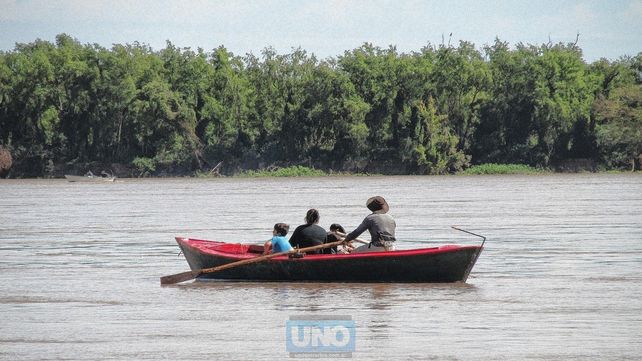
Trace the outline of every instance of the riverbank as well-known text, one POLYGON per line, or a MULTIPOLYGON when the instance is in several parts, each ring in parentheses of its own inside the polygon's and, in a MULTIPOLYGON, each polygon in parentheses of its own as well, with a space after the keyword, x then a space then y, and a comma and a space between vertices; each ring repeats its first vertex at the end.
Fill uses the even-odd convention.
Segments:
MULTIPOLYGON (((617 174, 640 173, 640 171, 616 170, 600 170, 592 171, 588 170, 574 171, 558 171, 531 167, 526 165, 508 164, 483 164, 485 165, 474 166, 463 171, 450 174, 445 174, 454 176, 467 175, 535 175, 558 174, 580 174, 585 173, 608 174, 617 174)), ((329 172, 305 167, 290 167, 271 170, 246 171, 232 176, 235 177, 245 178, 274 177, 314 177, 337 176, 360 176, 364 177, 373 176, 386 176, 385 174, 371 173, 330 172, 329 172)), ((409 175, 417 175, 415 174, 406 174, 409 175)))
MULTIPOLYGON (((301 177, 356 176, 366 177, 371 176, 418 175, 420 174, 391 174, 363 172, 356 172, 325 170, 298 165, 280 167, 276 166, 260 169, 239 170, 228 172, 195 171, 181 170, 167 171, 155 174, 134 172, 131 168, 117 164, 88 164, 84 167, 73 167, 69 169, 57 168, 52 172, 39 176, 10 174, 5 178, 24 179, 49 179, 64 178, 65 174, 74 175, 82 175, 90 171, 96 174, 106 173, 114 175, 118 178, 157 178, 180 177, 208 178, 223 177, 251 178, 274 177, 301 177)), ((632 173, 628 170, 613 170, 577 167, 571 169, 567 168, 549 169, 539 168, 521 164, 504 164, 486 163, 488 164, 475 165, 461 171, 443 175, 538 175, 560 173, 632 173)))
MULTIPOLYGON (((241 172, 233 176, 240 177, 294 177, 327 176, 380 176, 384 174, 361 173, 341 172, 327 172, 322 170, 301 166, 294 166, 290 167, 278 168, 273 169, 251 170, 241 172)), ((453 175, 468 175, 513 174, 540 174, 553 173, 553 171, 532 167, 526 165, 512 164, 485 164, 471 167, 461 172, 453 173, 453 175)))

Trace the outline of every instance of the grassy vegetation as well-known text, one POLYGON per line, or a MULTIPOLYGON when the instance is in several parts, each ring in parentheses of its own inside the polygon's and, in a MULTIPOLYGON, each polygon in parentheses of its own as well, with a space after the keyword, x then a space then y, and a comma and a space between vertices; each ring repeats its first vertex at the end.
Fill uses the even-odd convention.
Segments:
MULTIPOLYGON (((238 177, 314 177, 337 176, 346 176, 351 177, 360 176, 364 177, 373 176, 381 176, 381 174, 358 173, 326 171, 303 166, 289 166, 289 167, 252 170, 246 170, 234 175, 238 177)), ((516 174, 542 174, 551 173, 552 171, 520 164, 503 164, 487 163, 489 164, 476 165, 457 173, 460 175, 504 175, 516 174)), ((196 171, 193 175, 200 178, 205 178, 219 176, 206 171, 196 171)), ((600 169, 598 173, 611 173, 618 174, 631 172, 626 170, 608 170, 600 169)))
POLYGON ((293 177, 316 176, 324 176, 328 175, 324 171, 302 166, 291 166, 289 167, 281 168, 266 170, 267 169, 257 170, 249 170, 241 172, 238 176, 245 177, 293 177))
POLYGON ((214 174, 209 171, 197 170, 193 173, 193 175, 194 177, 199 178, 211 178, 221 176, 218 174, 214 174))
MULTIPOLYGON (((355 173, 335 172, 330 171, 330 173, 320 170, 303 166, 289 166, 289 167, 269 169, 252 170, 248 170, 240 172, 235 176, 242 177, 311 177, 334 176, 372 176, 376 174, 355 173)), ((498 164, 488 163, 490 164, 476 165, 457 174, 476 175, 499 174, 537 174, 548 173, 548 171, 541 169, 519 164, 498 164)), ((197 176, 207 176, 204 174, 197 174, 197 176)))
POLYGON ((489 163, 485 164, 473 166, 459 173, 459 174, 476 175, 503 174, 538 174, 545 173, 548 171, 541 169, 532 167, 527 165, 517 164, 499 164, 489 163))
POLYGON ((622 174, 641 173, 642 171, 642 170, 638 170, 632 171, 629 169, 608 169, 598 168, 598 173, 609 174, 622 174))

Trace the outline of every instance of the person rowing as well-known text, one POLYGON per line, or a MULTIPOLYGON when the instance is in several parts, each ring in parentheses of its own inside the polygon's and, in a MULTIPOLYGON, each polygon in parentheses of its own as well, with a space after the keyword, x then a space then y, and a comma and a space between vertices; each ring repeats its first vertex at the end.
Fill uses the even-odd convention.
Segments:
POLYGON ((365 205, 372 213, 365 217, 361 224, 355 229, 344 237, 344 241, 349 242, 360 236, 364 231, 368 230, 371 237, 371 243, 355 248, 352 253, 374 252, 383 251, 391 251, 395 249, 395 237, 396 223, 393 217, 388 214, 389 206, 385 199, 379 195, 368 199, 365 205))

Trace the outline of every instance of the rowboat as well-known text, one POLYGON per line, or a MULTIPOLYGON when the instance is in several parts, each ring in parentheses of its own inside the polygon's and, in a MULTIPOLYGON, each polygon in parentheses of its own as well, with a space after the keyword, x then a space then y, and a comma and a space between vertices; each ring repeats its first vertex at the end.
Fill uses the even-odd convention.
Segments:
MULTIPOLYGON (((285 255, 272 258, 264 261, 246 264, 215 272, 199 274, 198 280, 214 279, 227 280, 284 281, 356 282, 465 282, 483 248, 483 243, 479 246, 446 245, 435 247, 379 252, 344 254, 301 254, 296 257, 285 255)), ((261 256, 263 252, 263 245, 221 242, 181 237, 175 238, 192 271, 196 271, 223 265, 228 263, 252 259, 261 256)))
POLYGON ((70 182, 114 182, 116 178, 115 176, 105 173, 101 176, 94 175, 93 173, 89 172, 83 176, 75 175, 70 175, 64 174, 65 178, 70 182))

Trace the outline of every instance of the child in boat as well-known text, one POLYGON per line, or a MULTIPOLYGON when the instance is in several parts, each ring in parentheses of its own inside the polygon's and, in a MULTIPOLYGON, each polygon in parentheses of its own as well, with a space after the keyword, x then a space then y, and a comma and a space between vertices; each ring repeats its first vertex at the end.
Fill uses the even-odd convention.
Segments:
POLYGON ((287 252, 293 249, 289 242, 285 237, 289 230, 289 225, 284 223, 278 223, 274 225, 273 232, 273 238, 265 242, 264 249, 264 254, 269 254, 271 250, 275 253, 287 252))
MULTIPOLYGON (((345 231, 343 227, 339 224, 333 222, 330 227, 326 237, 326 243, 330 243, 342 240, 345 235, 345 231), (343 236, 338 235, 342 234, 343 236)), ((352 252, 354 248, 351 244, 344 244, 340 250, 337 246, 330 248, 323 249, 323 253, 328 254, 334 254, 339 253, 343 254, 352 252)))

